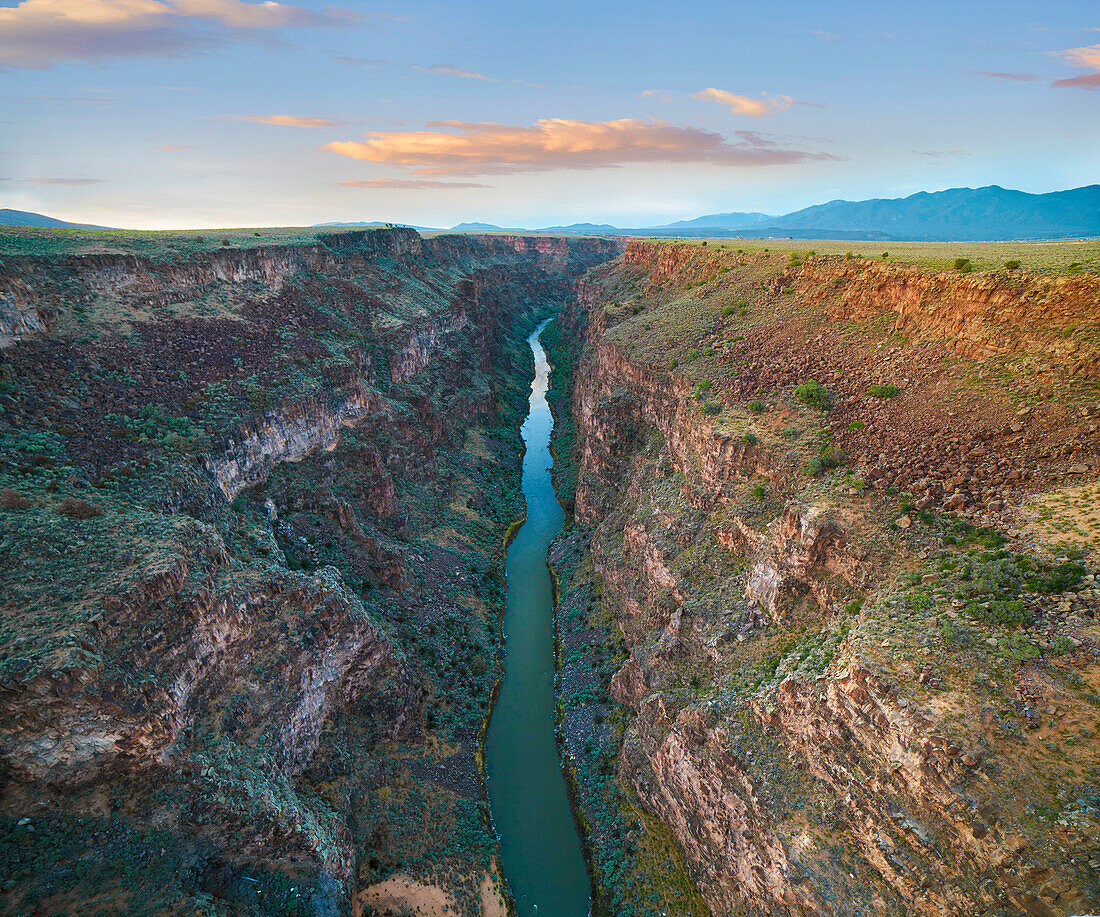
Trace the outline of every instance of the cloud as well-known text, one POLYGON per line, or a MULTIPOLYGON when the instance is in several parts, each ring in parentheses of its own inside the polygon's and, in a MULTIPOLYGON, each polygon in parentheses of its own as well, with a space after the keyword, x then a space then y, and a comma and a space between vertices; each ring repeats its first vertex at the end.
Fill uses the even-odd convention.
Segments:
POLYGON ((163 151, 176 151, 194 148, 190 145, 163 144, 157 148, 163 151))
POLYGON ((413 68, 419 71, 454 76, 462 78, 489 81, 496 81, 480 73, 449 65, 432 65, 428 66, 416 66, 413 68))
POLYGON ((82 177, 38 177, 34 178, 18 180, 24 183, 41 185, 64 186, 82 186, 103 183, 101 179, 97 179, 82 177))
POLYGON ((914 155, 918 155, 933 158, 939 158, 955 156, 966 157, 972 155, 970 151, 957 147, 952 147, 941 151, 934 150, 928 151, 913 151, 914 155))
POLYGON ((551 118, 540 120, 530 127, 454 121, 430 122, 427 127, 447 130, 371 132, 364 142, 342 141, 326 144, 326 150, 364 161, 419 167, 413 173, 419 175, 479 175, 614 167, 629 163, 697 163, 746 167, 785 164, 815 159, 836 159, 830 155, 780 147, 772 140, 750 131, 737 131, 737 142, 731 143, 719 134, 694 127, 676 126, 660 120, 623 119, 595 122, 551 118))
POLYGON ((1035 81, 1039 79, 1036 75, 1028 73, 1000 72, 994 71, 968 70, 967 72, 972 74, 995 79, 1014 81, 1035 81))
POLYGON ((731 113, 753 117, 760 117, 768 114, 772 109, 767 100, 760 100, 711 87, 693 94, 693 99, 714 101, 729 108, 731 113))
POLYGON ((1051 85, 1056 88, 1069 88, 1074 87, 1078 88, 1093 89, 1100 88, 1100 72, 1084 74, 1071 78, 1058 79, 1053 81, 1051 85))
POLYGON ((811 33, 825 41, 834 41, 841 40, 841 36, 824 30, 815 30, 811 33))
POLYGON ((776 111, 786 110, 793 105, 821 108, 828 107, 822 104, 806 102, 787 95, 780 95, 769 98, 758 99, 725 91, 712 87, 693 94, 692 98, 705 101, 713 101, 726 107, 734 114, 750 117, 761 117, 776 111))
POLYGON ((82 104, 101 105, 108 105, 113 104, 115 100, 112 98, 95 98, 60 96, 0 96, 0 100, 8 101, 31 102, 36 104, 40 102, 69 102, 82 104))
POLYGON ((358 18, 358 14, 336 8, 319 13, 271 0, 250 3, 243 0, 22 0, 17 6, 0 8, 0 66, 42 69, 62 61, 85 61, 124 56, 176 55, 235 33, 293 27, 336 26, 358 18))
POLYGON ((408 180, 389 178, 379 178, 370 180, 348 180, 337 183, 342 186, 360 188, 417 190, 432 189, 451 189, 488 188, 492 186, 472 182, 452 182, 414 179, 416 180, 408 180))
POLYGON ((1086 47, 1073 48, 1054 53, 1064 57, 1072 66, 1090 69, 1094 72, 1075 77, 1054 80, 1051 85, 1057 88, 1063 88, 1072 87, 1090 89, 1100 88, 1100 44, 1086 47))
POLYGON ((280 126, 311 128, 327 128, 341 126, 344 122, 322 117, 306 117, 287 115, 231 115, 222 117, 232 120, 280 126))
POLYGON ((332 56, 333 61, 350 66, 373 70, 388 63, 383 59, 371 59, 362 57, 341 55, 332 56))

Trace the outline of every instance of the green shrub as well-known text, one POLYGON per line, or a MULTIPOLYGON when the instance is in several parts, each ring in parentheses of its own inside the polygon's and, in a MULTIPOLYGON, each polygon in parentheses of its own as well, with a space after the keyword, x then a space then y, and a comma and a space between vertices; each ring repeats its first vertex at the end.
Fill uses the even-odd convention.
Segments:
POLYGON ((760 414, 764 412, 765 408, 764 403, 758 400, 753 400, 748 403, 748 408, 752 414, 760 414))
POLYGON ((754 485, 752 492, 753 497, 758 500, 763 500, 766 495, 766 486, 762 483, 758 483, 754 485))
POLYGON ((810 380, 795 387, 794 392, 799 401, 807 405, 823 411, 828 411, 832 399, 825 387, 815 380, 810 380))
POLYGON ((1079 273, 1082 269, 1083 265, 1079 262, 1071 262, 1067 267, 1067 273, 1074 274, 1079 273))
POLYGON ((958 272, 965 273, 969 272, 973 269, 969 259, 963 258, 957 258, 954 262, 954 270, 958 272))
POLYGON ((887 383, 883 384, 870 384, 868 387, 868 393, 874 397, 886 399, 895 397, 900 393, 900 389, 893 383, 887 383))
POLYGON ((749 431, 743 434, 743 440, 749 445, 755 445, 759 442, 758 437, 753 431, 749 431))
POLYGON ((1019 269, 1020 265, 1020 261, 1012 259, 1004 262, 1004 267, 1009 270, 1014 270, 1019 269))
POLYGON ((679 364, 677 358, 671 358, 669 365, 670 370, 675 370, 679 364))
POLYGON ((799 257, 798 253, 792 252, 790 256, 790 266, 800 266, 802 262, 799 257))
POLYGON ((849 431, 856 432, 864 428, 864 424, 858 420, 853 420, 848 426, 849 431))
POLYGON ((1032 611, 1026 608, 1021 600, 1012 600, 1000 599, 991 601, 988 609, 982 608, 982 617, 988 621, 1008 626, 1019 624, 1029 624, 1035 619, 1032 611))
POLYGON ((687 351, 685 355, 685 362, 691 362, 698 358, 700 353, 698 349, 692 348, 687 351))
POLYGON ((728 304, 722 308, 721 313, 722 317, 728 317, 732 315, 735 311, 732 305, 728 304))
POLYGON ((1069 639, 1063 635, 1059 635, 1054 642, 1052 652, 1056 655, 1065 655, 1073 650, 1073 645, 1069 639))
POLYGON ((712 415, 716 415, 721 413, 723 409, 722 404, 713 401, 709 401, 704 404, 703 410, 705 414, 712 415))
POLYGON ((1005 658, 1020 664, 1037 660, 1040 656, 1040 650, 1029 643, 1019 634, 1014 634, 1008 639, 1000 642, 1000 652, 1005 658))
POLYGON ((948 619, 944 619, 940 625, 940 634, 945 643, 961 648, 969 648, 972 644, 972 632, 966 626, 948 619))
POLYGON ((884 260, 889 258, 889 253, 884 251, 882 254, 882 257, 884 260))
POLYGON ((845 255, 845 260, 852 260, 853 256, 853 254, 851 251, 847 251, 845 255))
POLYGON ((821 476, 827 471, 842 465, 845 459, 844 453, 839 447, 827 441, 822 443, 818 455, 810 459, 804 467, 804 471, 813 476, 821 476))

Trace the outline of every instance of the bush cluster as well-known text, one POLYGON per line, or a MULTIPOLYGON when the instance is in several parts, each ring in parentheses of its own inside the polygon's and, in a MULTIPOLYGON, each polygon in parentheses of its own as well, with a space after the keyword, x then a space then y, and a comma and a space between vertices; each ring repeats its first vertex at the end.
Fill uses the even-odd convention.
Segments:
POLYGON ((795 387, 794 392, 797 399, 807 405, 826 412, 831 404, 832 398, 826 388, 820 383, 814 380, 810 380, 795 387))

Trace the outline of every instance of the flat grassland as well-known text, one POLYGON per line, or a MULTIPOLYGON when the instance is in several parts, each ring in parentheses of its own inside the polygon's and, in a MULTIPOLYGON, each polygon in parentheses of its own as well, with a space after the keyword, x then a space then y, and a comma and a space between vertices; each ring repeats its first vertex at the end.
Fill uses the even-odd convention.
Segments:
MULTIPOLYGON (((727 237, 708 239, 656 239, 670 244, 703 246, 752 252, 790 252, 804 256, 811 252, 871 259, 943 270, 952 269, 956 259, 967 259, 973 271, 1001 269, 1010 261, 1018 261, 1021 270, 1059 274, 1100 273, 1100 240, 1033 242, 901 242, 824 240, 740 239, 727 237)), ((147 231, 0 227, 0 257, 33 255, 54 257, 69 255, 126 254, 158 259, 177 259, 225 247, 246 248, 292 244, 312 244, 325 236, 378 227, 283 227, 147 231)), ((448 234, 433 231, 420 233, 426 236, 448 234)), ((565 235, 569 234, 514 233, 522 235, 565 235)))
POLYGON ((952 269, 957 259, 967 259, 973 271, 1003 269, 1009 261, 1018 261, 1021 270, 1059 274, 1100 273, 1100 240, 1029 242, 925 242, 753 239, 714 238, 705 240, 669 239, 670 244, 703 246, 752 252, 789 252, 804 256, 810 253, 845 256, 850 253, 853 258, 864 258, 902 264, 911 264, 936 270, 952 269))

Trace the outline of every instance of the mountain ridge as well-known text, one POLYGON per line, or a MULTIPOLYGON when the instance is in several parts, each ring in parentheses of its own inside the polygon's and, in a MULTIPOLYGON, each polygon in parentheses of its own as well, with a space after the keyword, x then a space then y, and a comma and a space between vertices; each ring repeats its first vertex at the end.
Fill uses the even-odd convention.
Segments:
MULTIPOLYGON (((449 229, 412 225, 417 231, 444 232, 526 232, 589 235, 834 239, 889 241, 1017 241, 1100 237, 1100 184, 1037 194, 1004 188, 996 184, 975 188, 951 188, 933 192, 923 191, 901 198, 875 198, 858 201, 836 199, 777 216, 756 212, 725 211, 659 225, 625 228, 606 223, 583 222, 534 228, 504 228, 488 222, 461 222, 449 229)), ((0 225, 46 228, 107 228, 88 224, 71 223, 38 213, 0 209, 0 225)), ((315 227, 371 228, 397 224, 375 221, 317 223, 315 227)))

